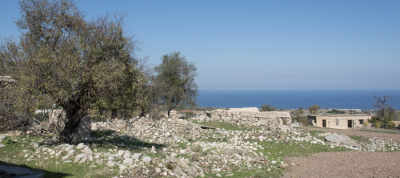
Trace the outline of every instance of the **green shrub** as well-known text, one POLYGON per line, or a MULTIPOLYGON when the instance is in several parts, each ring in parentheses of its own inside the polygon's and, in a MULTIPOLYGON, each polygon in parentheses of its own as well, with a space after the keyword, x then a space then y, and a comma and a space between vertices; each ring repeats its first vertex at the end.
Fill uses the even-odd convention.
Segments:
POLYGON ((174 169, 173 168, 173 165, 169 162, 166 164, 166 168, 170 170, 174 169))
POLYGON ((376 128, 380 129, 381 127, 381 121, 376 121, 375 124, 376 128))
POLYGON ((192 146, 191 149, 193 152, 202 152, 202 147, 199 145, 195 146, 192 146))
POLYGON ((300 124, 301 122, 303 126, 307 126, 308 124, 308 118, 305 116, 301 116, 297 118, 297 120, 300 124))
POLYGON ((390 121, 389 123, 388 121, 387 128, 390 129, 394 129, 395 125, 396 124, 392 121, 390 121))
POLYGON ((364 120, 363 124, 365 128, 367 128, 369 124, 367 120, 364 120))
POLYGON ((341 111, 336 109, 332 109, 332 111, 328 111, 327 113, 336 114, 345 114, 345 111, 341 111))

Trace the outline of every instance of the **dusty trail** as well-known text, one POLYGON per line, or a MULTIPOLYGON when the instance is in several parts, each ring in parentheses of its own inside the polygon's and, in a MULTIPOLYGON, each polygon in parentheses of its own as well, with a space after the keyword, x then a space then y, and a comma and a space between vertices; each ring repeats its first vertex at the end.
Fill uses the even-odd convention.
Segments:
POLYGON ((286 159, 286 163, 295 163, 291 167, 289 172, 283 177, 306 177, 304 178, 313 177, 400 177, 400 167, 398 166, 400 163, 400 152, 382 152, 378 153, 370 152, 351 151, 349 152, 338 152, 318 153, 306 158, 305 157, 299 158, 290 158, 286 159))
MULTIPOLYGON (((290 167, 290 171, 283 177, 359 177, 400 177, 400 152, 382 152, 378 153, 372 152, 351 151, 347 152, 333 152, 317 153, 309 157, 291 158, 287 158, 285 162, 295 164, 290 167)), ((311 127, 304 127, 304 129, 311 130, 318 130, 328 132, 333 132, 348 135, 362 136, 368 138, 391 139, 400 144, 400 134, 391 134, 367 132, 354 130, 344 130, 330 129, 311 127)))

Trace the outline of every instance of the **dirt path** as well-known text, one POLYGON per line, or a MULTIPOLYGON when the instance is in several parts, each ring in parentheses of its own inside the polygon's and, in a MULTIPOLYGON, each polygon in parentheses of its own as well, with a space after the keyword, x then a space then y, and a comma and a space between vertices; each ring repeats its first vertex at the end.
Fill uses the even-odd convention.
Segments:
POLYGON ((396 142, 399 143, 400 143, 400 134, 393 134, 379 133, 369 132, 354 130, 345 130, 333 129, 329 129, 317 127, 303 127, 304 129, 309 130, 317 130, 327 132, 333 132, 341 134, 350 135, 360 136, 368 138, 375 138, 387 140, 391 139, 396 142))
POLYGON ((349 152, 336 152, 318 153, 306 158, 305 157, 299 158, 287 158, 284 162, 293 163, 296 165, 291 165, 290 170, 284 177, 303 177, 307 178, 312 177, 400 177, 400 156, 400 152, 382 152, 378 153, 370 152, 351 151, 349 152))
MULTIPOLYGON (((400 177, 400 156, 400 152, 384 152, 376 153, 372 152, 351 151, 347 152, 333 152, 317 153, 309 157, 293 158, 287 158, 284 162, 291 163, 295 164, 290 166, 290 171, 283 177, 359 177, 400 177)), ((393 134, 377 133, 354 130, 346 130, 328 129, 316 127, 302 127, 308 131, 317 130, 327 132, 333 132, 348 135, 362 136, 368 138, 391 139, 400 144, 400 134, 393 134)))

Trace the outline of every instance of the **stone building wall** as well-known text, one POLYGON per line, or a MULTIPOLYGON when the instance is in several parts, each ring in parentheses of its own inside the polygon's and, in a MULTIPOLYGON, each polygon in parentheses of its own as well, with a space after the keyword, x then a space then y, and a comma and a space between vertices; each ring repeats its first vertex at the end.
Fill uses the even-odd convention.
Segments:
POLYGON ((324 119, 326 122, 326 127, 328 128, 345 129, 349 129, 348 124, 349 119, 353 121, 353 127, 351 128, 359 128, 364 127, 363 122, 367 122, 367 120, 371 118, 371 116, 365 115, 334 115, 328 116, 330 115, 324 116, 315 116, 309 115, 308 117, 311 122, 313 126, 322 127, 324 127, 323 124, 324 119), (316 124, 315 122, 316 119, 316 124))

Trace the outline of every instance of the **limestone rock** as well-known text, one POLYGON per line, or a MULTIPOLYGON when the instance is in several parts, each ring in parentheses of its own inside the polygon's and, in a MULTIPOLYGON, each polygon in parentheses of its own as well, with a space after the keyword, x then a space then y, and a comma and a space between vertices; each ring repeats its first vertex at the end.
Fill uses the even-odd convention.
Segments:
POLYGON ((79 143, 76 147, 76 149, 81 150, 79 149, 83 149, 85 147, 84 143, 79 143))
POLYGON ((93 153, 89 147, 87 146, 86 145, 82 151, 84 153, 88 155, 93 155, 93 153))
POLYGON ((78 155, 75 157, 75 159, 74 163, 79 162, 79 163, 83 163, 87 161, 88 157, 87 158, 87 154, 83 153, 78 155))
POLYGON ((124 155, 123 153, 123 158, 131 158, 132 156, 131 152, 127 150, 126 149, 124 155))
POLYGON ((68 155, 74 155, 75 151, 76 150, 70 150, 69 152, 68 150, 68 155))
POLYGON ((182 167, 185 168, 189 168, 189 166, 185 163, 183 159, 181 159, 177 161, 177 164, 182 167))
POLYGON ((127 168, 128 167, 122 164, 120 164, 119 167, 120 171, 118 172, 121 174, 123 174, 127 168))
POLYGON ((123 164, 129 166, 133 165, 133 159, 131 158, 125 158, 123 162, 123 164))
POLYGON ((143 158, 143 162, 148 165, 149 164, 150 164, 152 159, 148 156, 147 156, 143 158))
POLYGON ((64 149, 64 150, 68 152, 69 151, 73 149, 74 149, 75 146, 74 145, 70 145, 68 146, 64 149))
POLYGON ((114 167, 115 165, 116 164, 112 161, 108 161, 106 165, 106 166, 110 167, 114 167))

